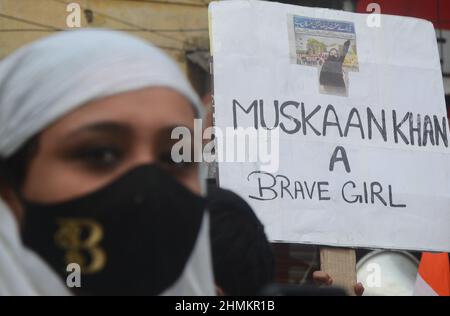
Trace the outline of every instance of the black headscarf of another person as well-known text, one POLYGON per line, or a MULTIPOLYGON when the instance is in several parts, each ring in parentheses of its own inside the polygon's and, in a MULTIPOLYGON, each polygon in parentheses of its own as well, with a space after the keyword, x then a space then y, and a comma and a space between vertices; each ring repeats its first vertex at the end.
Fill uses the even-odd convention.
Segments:
POLYGON ((227 190, 217 189, 210 192, 208 200, 211 222, 211 238, 213 265, 216 285, 224 291, 226 295, 235 296, 249 296, 258 295, 264 287, 273 281, 275 268, 274 257, 271 246, 264 232, 264 227, 248 204, 236 194, 227 190))

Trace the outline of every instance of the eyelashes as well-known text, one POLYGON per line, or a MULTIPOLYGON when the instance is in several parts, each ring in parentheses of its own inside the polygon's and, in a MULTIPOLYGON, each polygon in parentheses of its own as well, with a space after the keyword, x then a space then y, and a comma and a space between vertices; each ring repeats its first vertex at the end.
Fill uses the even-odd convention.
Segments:
POLYGON ((171 151, 165 151, 160 154, 158 159, 158 163, 161 167, 167 171, 174 173, 178 173, 193 169, 193 168, 197 166, 197 164, 191 160, 192 161, 187 161, 175 162, 172 158, 171 151))
POLYGON ((82 146, 75 150, 69 154, 70 159, 74 160, 95 171, 101 172, 106 170, 110 170, 114 168, 119 165, 123 160, 125 155, 124 150, 116 146, 106 145, 88 145, 86 146, 82 146))
MULTIPOLYGON (((82 145, 70 151, 67 156, 70 160, 82 166, 90 172, 99 173, 111 172, 120 167, 128 159, 132 160, 132 156, 131 149, 126 146, 120 146, 108 144, 98 144, 96 145, 90 144, 88 145, 82 145)), ((157 155, 156 160, 152 163, 157 163, 160 167, 172 174, 177 174, 193 168, 198 164, 192 161, 175 162, 172 158, 171 148, 163 148, 157 155)))

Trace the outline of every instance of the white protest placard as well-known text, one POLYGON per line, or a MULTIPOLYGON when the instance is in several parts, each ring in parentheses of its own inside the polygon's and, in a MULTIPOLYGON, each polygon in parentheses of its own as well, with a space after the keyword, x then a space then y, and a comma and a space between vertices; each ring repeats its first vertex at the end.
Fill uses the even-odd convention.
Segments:
MULTIPOLYGON (((215 121, 218 130, 250 128, 257 130, 273 129, 279 133, 278 143, 273 136, 249 144, 279 145, 279 150, 268 151, 269 167, 259 161, 231 162, 227 159, 219 160, 220 186, 240 193, 253 208, 264 224, 269 238, 274 241, 340 246, 439 251, 450 252, 450 158, 448 146, 449 129, 446 114, 443 86, 435 33, 431 23, 417 19, 382 15, 375 26, 367 15, 324 9, 310 8, 258 1, 225 1, 210 3, 211 51, 213 56, 215 121)), ((219 142, 216 150, 223 157, 228 148, 219 142)))

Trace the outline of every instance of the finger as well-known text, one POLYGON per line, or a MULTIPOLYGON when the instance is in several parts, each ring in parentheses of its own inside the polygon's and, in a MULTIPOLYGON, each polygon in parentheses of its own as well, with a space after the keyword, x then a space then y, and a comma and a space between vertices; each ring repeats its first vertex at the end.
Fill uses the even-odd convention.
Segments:
POLYGON ((325 285, 330 285, 334 282, 333 281, 330 275, 327 273, 323 271, 316 271, 313 273, 313 277, 314 281, 320 284, 325 285))
POLYGON ((357 297, 358 296, 362 296, 364 292, 364 287, 362 283, 357 283, 354 287, 354 291, 357 297))

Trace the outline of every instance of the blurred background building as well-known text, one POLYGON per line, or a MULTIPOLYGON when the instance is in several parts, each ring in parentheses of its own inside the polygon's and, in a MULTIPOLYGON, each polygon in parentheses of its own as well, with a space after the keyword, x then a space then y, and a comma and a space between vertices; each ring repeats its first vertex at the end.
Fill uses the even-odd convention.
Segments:
POLYGON ((164 50, 175 59, 192 80, 198 92, 204 93, 206 79, 205 62, 198 57, 209 53, 208 24, 208 5, 211 0, 0 0, 0 60, 23 45, 42 37, 69 28, 66 22, 67 18, 73 11, 68 12, 68 4, 79 4, 81 27, 91 27, 106 28, 128 32, 148 40, 164 50))

